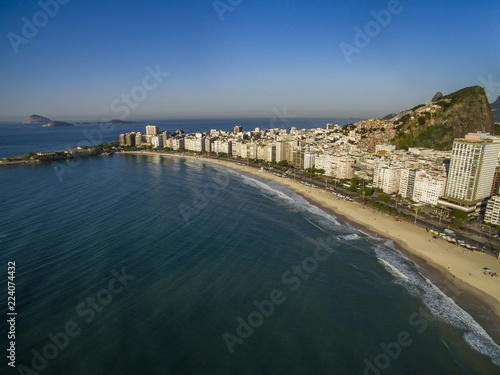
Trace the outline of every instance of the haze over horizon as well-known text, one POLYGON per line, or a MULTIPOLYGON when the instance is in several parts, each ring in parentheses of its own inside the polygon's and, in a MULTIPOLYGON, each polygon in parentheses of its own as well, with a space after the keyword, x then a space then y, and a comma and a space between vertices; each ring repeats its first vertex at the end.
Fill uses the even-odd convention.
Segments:
POLYGON ((22 121, 32 113, 58 120, 99 120, 103 118, 139 119, 273 117, 278 112, 297 117, 340 118, 380 117, 430 100, 437 91, 447 94, 465 87, 477 85, 485 87, 490 103, 500 94, 500 2, 430 1, 281 1, 275 2, 232 0, 181 2, 164 2, 124 0, 118 3, 69 0, 16 1, 5 2, 0 5, 1 59, 0 121, 22 121))

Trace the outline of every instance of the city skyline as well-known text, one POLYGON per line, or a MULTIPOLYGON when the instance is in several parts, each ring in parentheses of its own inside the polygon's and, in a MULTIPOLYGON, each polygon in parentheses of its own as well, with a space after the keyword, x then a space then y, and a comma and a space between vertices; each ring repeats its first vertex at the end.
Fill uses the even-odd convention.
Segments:
POLYGON ((348 2, 248 2, 237 0, 188 3, 120 2, 120 6, 92 1, 44 0, 4 4, 0 5, 3 88, 0 92, 0 121, 21 121, 34 113, 54 119, 71 121, 110 118, 127 119, 273 117, 278 112, 297 117, 362 118, 380 117, 430 100, 437 91, 447 94, 468 86, 484 86, 490 103, 500 94, 500 50, 498 46, 500 4, 492 3, 410 1, 348 2))

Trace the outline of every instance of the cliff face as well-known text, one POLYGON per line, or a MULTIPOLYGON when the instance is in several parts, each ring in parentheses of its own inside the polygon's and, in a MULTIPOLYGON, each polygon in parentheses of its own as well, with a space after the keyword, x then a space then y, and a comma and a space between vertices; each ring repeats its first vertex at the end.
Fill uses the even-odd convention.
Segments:
POLYGON ((494 102, 490 104, 493 114, 494 120, 496 123, 500 123, 500 96, 498 96, 495 102, 494 102))
POLYGON ((37 115, 31 115, 22 123, 27 124, 44 124, 50 122, 51 120, 45 117, 37 115))
POLYGON ((493 115, 484 88, 477 86, 469 87, 439 98, 434 102, 418 106, 414 108, 394 123, 397 131, 393 141, 399 148, 416 147, 425 147, 443 150, 451 149, 454 138, 463 138, 467 133, 480 131, 495 134, 493 115))

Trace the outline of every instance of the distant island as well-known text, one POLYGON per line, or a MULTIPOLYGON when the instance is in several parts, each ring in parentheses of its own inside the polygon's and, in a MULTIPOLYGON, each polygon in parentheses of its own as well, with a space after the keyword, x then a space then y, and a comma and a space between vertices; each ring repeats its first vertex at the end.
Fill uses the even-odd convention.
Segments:
POLYGON ((30 116, 22 123, 25 124, 45 124, 51 122, 52 120, 48 118, 34 114, 30 116))
POLYGON ((98 124, 110 124, 114 125, 123 124, 137 124, 137 122, 133 121, 126 121, 118 119, 112 119, 114 120, 106 121, 88 122, 83 122, 75 123, 75 125, 79 125, 98 124))
MULTIPOLYGON (((26 119, 22 124, 42 124, 42 127, 58 127, 73 126, 73 124, 61 121, 54 121, 46 117, 41 116, 34 114, 26 119)), ((109 121, 80 122, 74 124, 77 125, 100 124, 122 125, 120 124, 138 124, 134 121, 128 121, 117 119, 113 119, 109 121)))
POLYGON ((34 114, 30 116, 22 123, 25 124, 43 124, 42 127, 64 127, 73 126, 73 124, 61 121, 54 121, 48 118, 34 114))
POLYGON ((63 127, 74 126, 71 124, 66 122, 60 121, 51 121, 43 125, 41 126, 43 127, 63 127))

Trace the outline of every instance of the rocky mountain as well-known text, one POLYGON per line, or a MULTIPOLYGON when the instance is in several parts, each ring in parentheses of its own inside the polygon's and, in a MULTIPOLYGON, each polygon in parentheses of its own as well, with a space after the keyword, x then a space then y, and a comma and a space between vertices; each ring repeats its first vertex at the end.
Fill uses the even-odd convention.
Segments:
POLYGON ((463 138, 467 133, 480 131, 495 134, 495 129, 492 111, 483 87, 472 86, 441 97, 435 101, 419 105, 408 111, 402 116, 394 120, 396 134, 392 141, 398 148, 419 147, 425 147, 440 150, 447 150, 451 149, 454 138, 463 138))
POLYGON ((494 120, 496 123, 500 123, 500 96, 498 96, 495 102, 494 102, 490 104, 492 111, 494 119, 494 120))
POLYGON ((434 102, 442 98, 443 96, 443 95, 439 90, 434 96, 431 101, 434 102))
POLYGON ((27 124, 43 124, 53 121, 48 118, 34 114, 30 116, 22 123, 27 124))
POLYGON ((74 126, 71 124, 66 122, 60 121, 49 121, 49 122, 41 126, 44 127, 61 127, 74 126))

